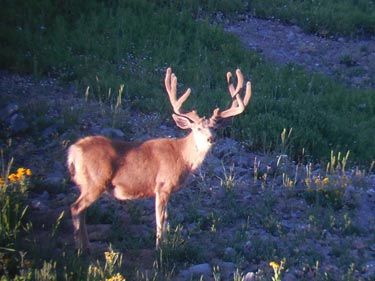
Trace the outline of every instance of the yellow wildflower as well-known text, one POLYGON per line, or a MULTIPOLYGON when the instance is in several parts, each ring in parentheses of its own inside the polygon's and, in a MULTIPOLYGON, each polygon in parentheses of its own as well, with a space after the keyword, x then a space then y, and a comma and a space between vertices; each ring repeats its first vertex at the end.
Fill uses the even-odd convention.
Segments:
POLYGON ((305 181, 305 183, 309 188, 311 184, 311 179, 310 178, 306 178, 305 181))
POLYGON ((277 268, 278 270, 280 266, 277 262, 274 261, 271 261, 269 264, 269 266, 271 266, 275 272, 276 270, 277 272, 277 268))
POLYGON ((283 259, 280 263, 280 264, 274 261, 272 261, 268 264, 273 268, 274 273, 272 279, 272 281, 281 281, 282 274, 283 268, 284 270, 285 259, 283 259))
POLYGON ((0 179, 0 187, 4 186, 5 184, 5 182, 3 178, 1 176, 0 179))
POLYGON ((18 176, 22 176, 26 174, 26 169, 24 168, 18 168, 17 170, 17 174, 18 176))
POLYGON ((108 264, 112 264, 114 259, 116 255, 116 253, 112 251, 108 252, 103 253, 105 254, 105 259, 108 264))
POLYGON ((9 175, 8 178, 11 183, 13 183, 19 181, 19 179, 20 179, 18 175, 14 173, 13 173, 9 175))
POLYGON ((125 281, 126 279, 119 273, 117 273, 117 274, 111 277, 106 279, 106 281, 125 281))
POLYGON ((32 171, 30 169, 26 169, 25 173, 27 176, 31 176, 32 175, 32 171))
POLYGON ((329 183, 329 178, 327 177, 325 177, 322 181, 323 184, 326 185, 329 183))
POLYGON ((90 265, 88 269, 88 275, 91 276, 95 277, 96 276, 100 276, 102 273, 102 271, 98 266, 94 265, 90 265))

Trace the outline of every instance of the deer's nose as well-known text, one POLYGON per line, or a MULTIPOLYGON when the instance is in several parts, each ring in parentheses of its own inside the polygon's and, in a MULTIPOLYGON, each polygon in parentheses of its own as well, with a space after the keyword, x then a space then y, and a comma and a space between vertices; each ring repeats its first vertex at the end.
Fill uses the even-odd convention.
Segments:
POLYGON ((214 144, 215 140, 214 136, 209 136, 207 139, 208 142, 212 144, 213 142, 214 144))

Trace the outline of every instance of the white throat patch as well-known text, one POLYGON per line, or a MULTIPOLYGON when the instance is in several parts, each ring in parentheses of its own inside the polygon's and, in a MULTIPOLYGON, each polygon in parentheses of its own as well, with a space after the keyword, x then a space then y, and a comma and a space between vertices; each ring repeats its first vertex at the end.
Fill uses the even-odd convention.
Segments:
POLYGON ((212 146, 212 143, 209 142, 206 135, 195 132, 194 134, 193 132, 194 142, 195 140, 195 145, 197 152, 201 152, 204 153, 209 151, 212 146))
POLYGON ((196 147, 197 152, 205 153, 209 151, 212 146, 212 142, 209 141, 209 138, 213 139, 212 132, 208 129, 196 129, 198 128, 194 129, 193 135, 195 144, 195 149, 196 147))

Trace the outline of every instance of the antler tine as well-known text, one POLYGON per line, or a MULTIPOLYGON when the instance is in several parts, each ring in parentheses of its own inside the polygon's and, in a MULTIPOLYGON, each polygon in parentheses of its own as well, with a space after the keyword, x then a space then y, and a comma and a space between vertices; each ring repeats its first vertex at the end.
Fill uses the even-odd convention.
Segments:
POLYGON ((181 112, 181 109, 182 105, 187 99, 191 93, 191 89, 189 87, 181 97, 177 99, 177 78, 173 72, 172 74, 172 69, 169 67, 166 72, 165 83, 165 85, 169 98, 171 104, 175 113, 179 115, 185 116, 192 120, 192 121, 196 122, 200 120, 200 118, 196 112, 194 110, 190 112, 185 113, 181 112))
POLYGON ((235 89, 233 83, 231 83, 232 75, 231 71, 227 73, 227 77, 228 89, 230 93, 232 98, 234 98, 240 91, 243 87, 243 84, 244 80, 242 72, 241 73, 240 69, 237 69, 236 71, 237 81, 237 85, 235 89))
POLYGON ((222 118, 226 118, 240 114, 244 111, 245 107, 243 101, 242 101, 240 96, 238 94, 234 97, 236 97, 236 102, 237 103, 233 102, 231 107, 228 109, 224 111, 220 112, 219 117, 222 118))
POLYGON ((251 86, 251 82, 249 80, 246 84, 246 90, 244 100, 243 102, 245 107, 247 106, 251 98, 252 94, 251 86))
POLYGON ((251 83, 249 80, 246 84, 246 89, 244 99, 242 100, 240 95, 238 92, 235 97, 235 101, 232 102, 232 106, 228 109, 220 113, 219 117, 222 118, 226 118, 234 116, 242 113, 249 102, 251 97, 252 92, 251 91, 251 83))
POLYGON ((244 80, 241 72, 238 68, 236 71, 237 77, 237 81, 238 79, 236 90, 233 85, 230 81, 232 75, 229 71, 227 74, 228 88, 233 100, 230 108, 224 111, 220 112, 220 109, 218 108, 215 109, 211 118, 210 119, 210 123, 215 124, 217 120, 234 116, 242 113, 249 102, 251 97, 251 84, 249 80, 246 84, 246 88, 245 95, 243 99, 241 97, 240 92, 243 86, 243 82, 244 80))

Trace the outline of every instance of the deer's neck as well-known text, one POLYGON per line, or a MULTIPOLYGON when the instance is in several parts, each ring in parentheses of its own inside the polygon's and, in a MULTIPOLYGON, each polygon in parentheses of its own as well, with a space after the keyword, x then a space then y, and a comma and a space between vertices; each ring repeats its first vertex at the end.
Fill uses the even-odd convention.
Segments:
POLYGON ((201 165, 205 158, 207 154, 210 150, 211 146, 207 146, 203 147, 196 143, 192 133, 189 134, 189 135, 179 140, 181 142, 182 148, 182 155, 184 160, 193 172, 195 170, 201 165))

